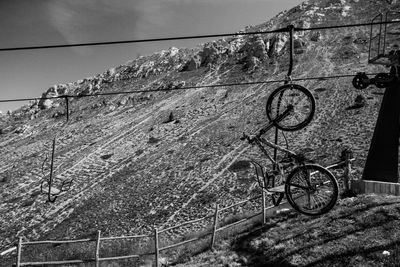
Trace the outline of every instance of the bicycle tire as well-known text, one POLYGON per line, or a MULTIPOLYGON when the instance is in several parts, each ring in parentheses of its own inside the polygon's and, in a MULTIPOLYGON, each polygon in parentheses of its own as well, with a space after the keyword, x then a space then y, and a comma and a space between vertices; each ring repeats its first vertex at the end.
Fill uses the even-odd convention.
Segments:
POLYGON ((315 216, 324 214, 328 212, 333 208, 337 201, 339 192, 337 180, 331 172, 322 166, 314 164, 307 164, 296 168, 290 173, 286 181, 285 190, 286 197, 289 203, 294 209, 303 214, 310 216, 315 216))
POLYGON ((313 94, 306 88, 297 84, 286 84, 273 91, 269 97, 266 104, 266 113, 269 120, 273 122, 274 126, 283 131, 296 131, 302 129, 311 122, 315 113, 315 100, 313 94), (284 112, 289 107, 295 109, 288 114, 285 118, 278 122, 276 118, 284 112), (304 99, 307 101, 304 105, 300 105, 304 99), (299 115, 303 114, 303 116, 299 115))

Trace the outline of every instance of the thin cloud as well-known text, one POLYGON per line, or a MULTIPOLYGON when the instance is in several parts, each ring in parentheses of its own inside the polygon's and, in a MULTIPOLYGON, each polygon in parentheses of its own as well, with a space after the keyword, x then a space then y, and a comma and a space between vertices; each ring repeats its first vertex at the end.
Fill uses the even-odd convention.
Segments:
MULTIPOLYGON (((47 6, 48 16, 52 25, 64 38, 66 42, 70 44, 77 43, 97 41, 101 40, 106 41, 112 36, 117 36, 119 30, 123 36, 124 28, 130 28, 131 36, 135 33, 137 22, 139 18, 139 13, 136 9, 132 1, 121 0, 112 2, 103 0, 81 0, 79 1, 51 1, 47 2, 47 6)), ((79 53, 84 53, 88 52, 88 48, 72 48, 79 53)))

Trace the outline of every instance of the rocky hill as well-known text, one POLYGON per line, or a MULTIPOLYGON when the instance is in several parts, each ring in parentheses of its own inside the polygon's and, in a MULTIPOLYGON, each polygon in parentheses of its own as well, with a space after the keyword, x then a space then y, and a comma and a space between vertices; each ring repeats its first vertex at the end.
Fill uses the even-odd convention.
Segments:
MULTIPOLYGON (((61 96, 65 94, 78 96, 70 99, 70 120, 66 123, 65 103, 63 99, 41 99, 8 115, 0 115, 0 200, 0 251, 14 245, 19 235, 29 239, 48 238, 73 238, 89 236, 99 229, 107 236, 148 233, 155 227, 167 226, 206 215, 218 202, 221 206, 236 202, 259 192, 251 180, 242 178, 228 170, 235 161, 250 157, 266 162, 255 148, 250 148, 239 140, 242 133, 253 130, 266 120, 265 105, 267 96, 281 84, 257 84, 242 86, 206 87, 188 90, 168 90, 185 87, 230 83, 244 83, 285 78, 288 67, 288 36, 283 34, 243 35, 215 40, 192 49, 172 48, 147 56, 142 56, 96 76, 67 84, 53 86, 44 93, 43 97, 61 96), (56 135, 56 145, 54 169, 56 185, 73 180, 72 188, 53 203, 47 202, 46 196, 40 193, 40 183, 48 174, 52 140, 56 135), (127 92, 137 90, 151 92, 89 97, 81 97, 88 94, 111 92, 127 92)), ((372 87, 364 91, 356 91, 351 84, 351 78, 340 78, 296 82, 311 90, 317 101, 316 115, 310 125, 298 132, 285 134, 291 149, 312 151, 312 159, 323 165, 333 162, 344 148, 352 148, 357 159, 355 163, 356 176, 361 174, 380 103, 383 90, 372 87), (364 104, 353 107, 356 97, 364 104)), ((293 78, 339 75, 360 72, 376 72, 385 69, 367 65, 369 33, 369 27, 360 27, 295 33, 295 62, 293 78)), ((367 22, 380 10, 398 10, 400 5, 395 1, 345 0, 310 0, 288 11, 282 12, 269 21, 254 27, 247 27, 243 32, 261 31, 282 28, 290 24, 300 27, 361 22, 367 22)))

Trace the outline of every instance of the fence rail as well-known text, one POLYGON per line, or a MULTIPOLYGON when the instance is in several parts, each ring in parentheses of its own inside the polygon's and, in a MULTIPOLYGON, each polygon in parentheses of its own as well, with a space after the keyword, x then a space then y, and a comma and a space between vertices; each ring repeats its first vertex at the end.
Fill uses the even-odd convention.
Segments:
MULTIPOLYGON (((19 238, 18 245, 15 247, 10 248, 2 253, 9 253, 16 249, 17 251, 16 267, 32 265, 30 266, 47 265, 78 264, 92 262, 96 262, 96 267, 100 266, 100 262, 107 261, 130 259, 134 258, 138 259, 142 256, 147 255, 154 255, 156 266, 159 266, 160 252, 197 241, 207 236, 211 235, 210 246, 211 250, 213 248, 216 238, 217 233, 240 224, 261 215, 262 217, 262 224, 266 224, 266 215, 268 211, 279 208, 279 206, 265 206, 265 200, 268 195, 263 190, 262 194, 233 204, 219 209, 218 203, 215 207, 214 215, 213 214, 200 218, 178 224, 178 225, 159 230, 155 228, 153 235, 139 235, 112 237, 101 237, 101 231, 98 231, 95 239, 59 240, 29 241, 23 242, 21 237, 19 238), (36 262, 21 262, 22 246, 27 245, 50 244, 62 244, 81 243, 84 242, 96 242, 96 248, 94 258, 85 260, 52 261, 36 262), (101 241, 126 239, 151 238, 154 237, 154 252, 140 254, 100 258, 100 246, 101 241), (184 226, 209 219, 213 217, 212 230, 197 237, 162 247, 159 244, 159 234, 184 226), (246 203, 262 198, 261 211, 229 224, 219 227, 218 218, 221 212, 246 203)), ((356 159, 352 158, 348 158, 345 160, 328 166, 325 168, 330 169, 345 165, 344 181, 349 182, 349 175, 352 173, 351 168, 351 163, 356 159)), ((287 204, 287 202, 283 202, 281 204, 287 204)))

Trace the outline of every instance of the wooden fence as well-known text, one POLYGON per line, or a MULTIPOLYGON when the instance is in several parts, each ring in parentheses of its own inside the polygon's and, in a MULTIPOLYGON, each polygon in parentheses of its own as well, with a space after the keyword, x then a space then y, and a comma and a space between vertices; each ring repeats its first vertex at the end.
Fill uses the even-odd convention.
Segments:
MULTIPOLYGON (((160 267, 160 252, 197 241, 211 234, 210 243, 210 249, 213 249, 216 239, 216 234, 219 232, 237 225, 250 220, 258 216, 262 216, 262 224, 266 224, 266 217, 283 208, 290 208, 287 202, 282 202, 280 206, 272 206, 266 207, 266 192, 263 190, 262 194, 231 205, 223 208, 216 205, 214 214, 209 215, 202 218, 197 219, 181 223, 181 224, 160 230, 155 228, 153 234, 145 235, 110 237, 101 237, 101 231, 97 231, 97 235, 95 239, 64 240, 60 241, 29 241, 24 242, 20 236, 16 249, 17 251, 16 267, 22 266, 49 265, 78 264, 94 262, 96 267, 99 267, 101 262, 106 261, 111 261, 131 259, 138 259, 142 256, 154 255, 156 267, 160 267), (92 258, 85 260, 43 261, 45 262, 21 262, 22 251, 22 247, 27 245, 50 244, 82 243, 85 242, 95 242, 95 252, 92 258), (101 241, 110 240, 126 239, 149 238, 154 237, 154 252, 143 254, 109 257, 100 258, 100 246, 101 241), (212 218, 213 221, 211 231, 205 233, 196 237, 173 244, 162 247, 159 243, 160 243, 159 235, 177 228, 196 223, 206 220, 212 218), (262 207, 260 212, 255 213, 249 216, 229 224, 219 227, 218 218, 221 212, 228 210, 255 200, 261 198, 262 207)), ((347 160, 326 167, 327 169, 336 168, 341 166, 345 166, 344 179, 345 189, 348 189, 349 179, 351 172, 351 162, 355 159, 345 159, 347 160)), ((12 251, 12 249, 8 249, 8 253, 12 251)))

